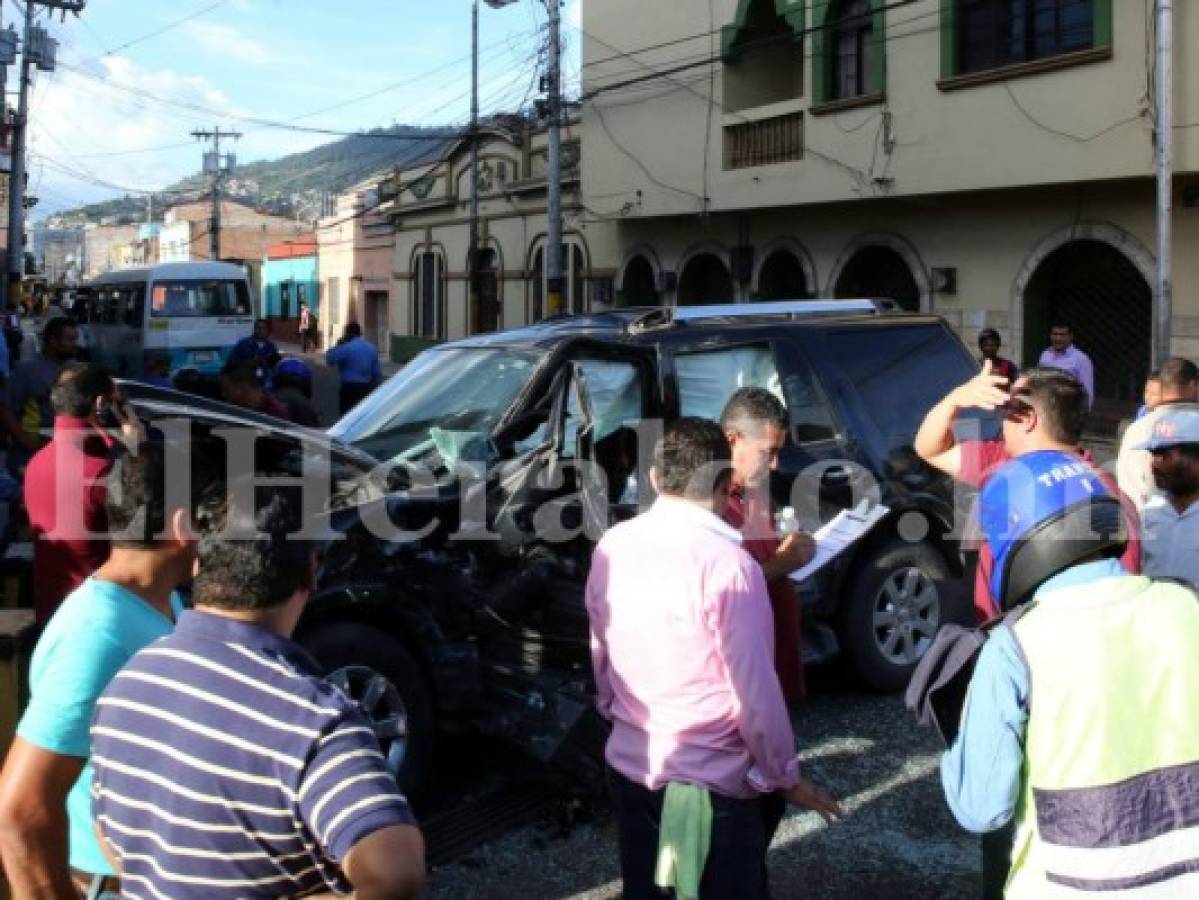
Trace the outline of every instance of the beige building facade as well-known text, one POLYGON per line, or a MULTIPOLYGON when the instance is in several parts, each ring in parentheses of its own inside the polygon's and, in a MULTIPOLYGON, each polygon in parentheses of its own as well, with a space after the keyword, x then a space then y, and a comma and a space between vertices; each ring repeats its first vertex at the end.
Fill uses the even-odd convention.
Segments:
MULTIPOLYGON (((439 161, 403 170, 382 185, 386 213, 395 224, 393 300, 390 315, 394 333, 432 341, 522 326, 548 316, 545 267, 547 142, 546 133, 519 119, 485 126, 479 135, 479 252, 475 290, 470 290, 469 266, 471 178, 469 142, 463 141, 449 147, 439 161)), ((585 312, 604 308, 612 300, 617 250, 615 223, 591 217, 579 196, 579 182, 582 153, 576 121, 564 130, 562 160, 564 229, 563 236, 564 301, 569 312, 585 312)))
POLYGON ((393 318, 398 312, 396 298, 402 294, 403 278, 395 273, 395 226, 381 208, 379 185, 391 173, 378 173, 337 196, 332 215, 319 221, 316 228, 320 298, 318 325, 324 347, 334 346, 347 322, 357 322, 363 326, 364 333, 385 356, 390 353, 391 337, 401 326, 393 318))
MULTIPOLYGON (((1146 8, 1119 0, 1062 0, 1055 2, 928 0, 717 0, 704 4, 594 0, 584 4, 583 204, 617 228, 616 303, 711 303, 828 296, 885 296, 906 308, 943 314, 972 343, 983 326, 1000 329, 1007 354, 1026 365, 1035 362, 1054 318, 1073 323, 1079 345, 1095 358, 1100 409, 1120 415, 1137 399, 1150 358, 1155 250, 1154 122, 1146 8)), ((1173 133, 1175 165, 1173 350, 1199 360, 1199 253, 1199 135, 1199 127, 1179 127, 1173 133)), ((1175 117, 1182 125, 1199 124, 1199 9, 1176 3, 1175 117)))

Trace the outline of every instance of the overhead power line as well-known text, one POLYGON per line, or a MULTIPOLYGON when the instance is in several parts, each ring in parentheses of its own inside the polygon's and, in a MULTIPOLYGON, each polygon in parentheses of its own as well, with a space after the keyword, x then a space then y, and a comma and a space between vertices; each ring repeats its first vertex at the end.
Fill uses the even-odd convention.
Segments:
POLYGON ((227 4, 230 0, 217 0, 217 1, 154 30, 134 38, 112 49, 106 49, 103 53, 78 63, 80 65, 87 65, 100 59, 126 50, 135 45, 159 36, 227 4))
POLYGON ((375 132, 349 131, 300 125, 216 109, 188 101, 163 97, 141 88, 96 75, 82 68, 61 62, 60 66, 85 78, 124 92, 166 105, 209 116, 254 124, 263 128, 336 137, 355 137, 386 140, 412 140, 417 138, 409 136, 375 132))
MULTIPOLYGON (((300 115, 285 121, 290 124, 395 91, 406 87, 410 87, 444 72, 465 61, 469 61, 468 55, 405 80, 391 83, 363 94, 300 115)), ((194 142, 184 141, 123 150, 72 154, 77 159, 110 158, 124 156, 140 155, 194 148, 194 142)), ((512 44, 506 39, 492 44, 482 50, 484 56, 488 56, 488 63, 493 62, 499 58, 493 51, 512 44)), ((422 114, 426 116, 432 115, 453 103, 449 103, 422 114)), ((245 134, 251 134, 260 129, 249 129, 245 134)), ((105 86, 103 80, 93 79, 99 81, 101 86, 105 86)), ((455 97, 455 102, 463 97, 455 97)))

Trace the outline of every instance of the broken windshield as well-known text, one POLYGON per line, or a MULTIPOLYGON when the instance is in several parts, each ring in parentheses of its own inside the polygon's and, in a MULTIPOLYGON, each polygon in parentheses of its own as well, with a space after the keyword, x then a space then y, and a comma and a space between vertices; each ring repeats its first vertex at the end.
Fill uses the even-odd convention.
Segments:
POLYGON ((331 435, 354 446, 382 462, 427 462, 436 454, 440 464, 452 470, 459 461, 485 462, 490 434, 534 372, 542 358, 541 354, 500 349, 463 348, 430 350, 422 353, 332 428, 331 435))

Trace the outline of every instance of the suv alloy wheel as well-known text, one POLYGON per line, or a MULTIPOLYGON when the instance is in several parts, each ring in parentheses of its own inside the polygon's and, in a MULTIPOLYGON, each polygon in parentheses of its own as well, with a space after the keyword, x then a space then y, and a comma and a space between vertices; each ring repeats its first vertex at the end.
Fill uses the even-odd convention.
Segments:
MULTIPOLYGON (((300 644, 331 673, 328 679, 359 701, 371 701, 364 710, 383 745, 385 738, 403 737, 404 744, 396 780, 411 801, 428 787, 433 751, 434 710, 431 696, 423 673, 403 643, 372 625, 349 622, 335 622, 315 625, 300 638, 300 644), (346 675, 346 685, 339 684, 339 670, 346 675)), ((381 748, 391 765, 395 757, 390 745, 381 748)))
POLYGON ((866 685, 881 692, 895 692, 904 689, 914 670, 941 625, 950 621, 971 624, 972 612, 960 580, 952 576, 941 554, 933 545, 895 540, 882 546, 861 562, 849 586, 841 616, 841 639, 852 665, 866 685))

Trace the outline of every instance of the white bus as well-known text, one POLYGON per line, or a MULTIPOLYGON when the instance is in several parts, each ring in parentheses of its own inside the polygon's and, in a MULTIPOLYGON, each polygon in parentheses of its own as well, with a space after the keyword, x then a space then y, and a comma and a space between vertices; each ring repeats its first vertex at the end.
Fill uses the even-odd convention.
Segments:
POLYGON ((219 373, 237 341, 252 334, 254 321, 248 280, 242 268, 225 262, 166 263, 150 267, 111 271, 88 282, 77 291, 73 312, 81 328, 81 342, 91 354, 91 359, 120 377, 135 378, 142 376, 148 354, 162 354, 169 359, 171 376, 188 369, 211 378, 219 373))

